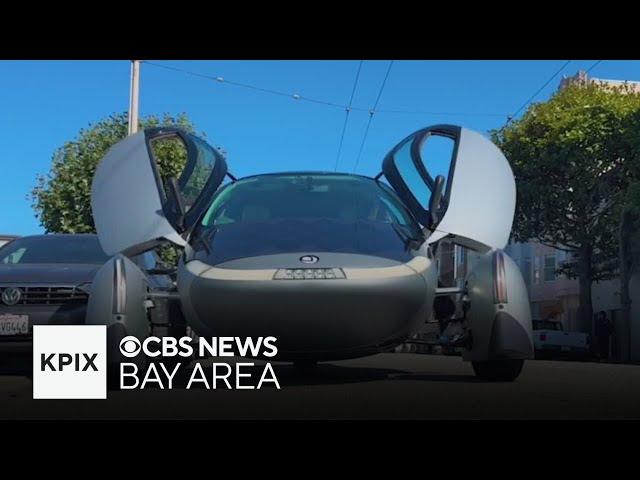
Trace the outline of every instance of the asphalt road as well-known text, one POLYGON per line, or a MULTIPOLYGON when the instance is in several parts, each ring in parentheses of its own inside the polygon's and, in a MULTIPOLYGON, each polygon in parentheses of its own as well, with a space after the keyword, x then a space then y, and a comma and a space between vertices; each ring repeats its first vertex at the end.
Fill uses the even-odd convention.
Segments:
MULTIPOLYGON (((558 361, 529 361, 521 375, 514 383, 490 383, 477 380, 470 366, 458 357, 396 353, 346 361, 320 364, 314 374, 302 374, 287 364, 276 365, 275 370, 282 389, 266 387, 260 390, 186 389, 162 390, 155 388, 131 391, 110 391, 107 400, 32 400, 32 380, 13 370, 0 372, 0 419, 281 419, 640 419, 640 366, 558 361)), ((254 375, 260 376, 264 367, 258 366, 254 375)))

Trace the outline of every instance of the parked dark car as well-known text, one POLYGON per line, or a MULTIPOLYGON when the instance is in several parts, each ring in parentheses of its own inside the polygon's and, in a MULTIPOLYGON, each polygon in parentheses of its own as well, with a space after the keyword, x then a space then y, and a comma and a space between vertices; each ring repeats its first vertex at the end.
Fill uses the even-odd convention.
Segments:
POLYGON ((0 247, 1 247, 9 243, 17 238, 18 238, 18 236, 12 235, 0 235, 0 247))
MULTIPOLYGON (((0 353, 30 352, 33 325, 47 324, 52 325, 58 324, 71 325, 84 323, 87 303, 92 281, 97 271, 109 257, 102 249, 96 235, 86 234, 48 234, 18 238, 0 248, 0 353)), ((147 252, 132 259, 143 269, 151 272, 159 266, 159 260, 155 252, 147 252)), ((170 289, 173 285, 171 278, 163 274, 149 276, 156 287, 170 289)))

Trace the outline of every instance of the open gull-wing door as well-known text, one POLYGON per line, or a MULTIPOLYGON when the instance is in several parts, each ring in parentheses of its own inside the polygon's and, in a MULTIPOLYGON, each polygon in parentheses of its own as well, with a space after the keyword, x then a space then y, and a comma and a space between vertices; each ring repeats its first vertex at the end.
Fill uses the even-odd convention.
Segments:
POLYGON ((187 235, 208 206, 211 198, 227 174, 227 166, 223 156, 203 140, 180 129, 171 127, 159 127, 145 130, 124 139, 112 147, 98 165, 92 182, 91 204, 96 228, 100 242, 105 252, 111 255, 122 252, 128 255, 134 255, 152 248, 161 242, 167 240, 181 246, 185 245, 187 235), (158 166, 159 162, 171 162, 173 166, 177 157, 182 157, 185 166, 173 176, 162 179, 158 166))
POLYGON ((452 237, 455 242, 476 250, 483 251, 504 247, 509 239, 515 208, 516 194, 514 177, 508 162, 502 153, 491 141, 475 131, 452 125, 437 125, 419 130, 406 138, 390 151, 384 159, 382 168, 384 176, 419 222, 432 232, 427 242, 432 243, 446 236, 452 237))

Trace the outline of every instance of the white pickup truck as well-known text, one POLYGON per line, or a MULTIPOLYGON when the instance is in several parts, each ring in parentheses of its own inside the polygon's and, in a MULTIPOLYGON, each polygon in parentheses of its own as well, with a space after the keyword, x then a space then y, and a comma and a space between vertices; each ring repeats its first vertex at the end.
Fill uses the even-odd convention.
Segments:
POLYGON ((585 333, 564 331, 561 321, 551 320, 532 320, 533 332, 533 338, 536 358, 580 357, 581 358, 588 358, 590 355, 590 340, 589 335, 585 333))

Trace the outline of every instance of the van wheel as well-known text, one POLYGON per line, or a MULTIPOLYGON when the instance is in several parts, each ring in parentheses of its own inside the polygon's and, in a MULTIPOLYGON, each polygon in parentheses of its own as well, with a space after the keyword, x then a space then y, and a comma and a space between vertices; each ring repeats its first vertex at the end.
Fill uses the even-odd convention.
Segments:
POLYGON ((493 360, 482 362, 472 362, 473 369, 476 375, 483 380, 495 382, 512 382, 519 376, 523 368, 524 360, 520 359, 504 359, 502 360, 493 360))

